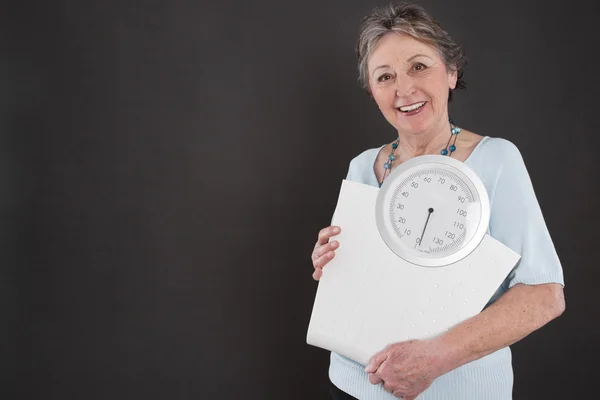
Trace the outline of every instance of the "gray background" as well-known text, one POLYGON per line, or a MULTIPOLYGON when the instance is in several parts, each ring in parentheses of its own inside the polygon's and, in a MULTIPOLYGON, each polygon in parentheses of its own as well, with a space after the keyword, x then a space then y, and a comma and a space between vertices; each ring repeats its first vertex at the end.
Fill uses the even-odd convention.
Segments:
MULTIPOLYGON (((314 399, 327 397, 328 353, 304 343, 316 287, 309 258, 318 230, 328 224, 350 159, 363 150, 392 140, 395 133, 357 84, 354 46, 360 18, 379 1, 329 0, 296 2, 252 1, 199 2, 186 0, 136 1, 57 0, 52 2, 11 0, 1 6, 0 111, 1 314, 0 361, 3 391, 23 399, 236 399, 241 398, 314 399)), ((513 347, 515 374, 515 399, 572 398, 595 387, 598 374, 597 295, 598 264, 593 252, 598 246, 598 138, 597 113, 600 82, 595 56, 600 44, 597 1, 421 1, 464 48, 471 62, 464 73, 469 90, 457 92, 450 112, 458 125, 481 134, 509 139, 521 149, 565 272, 567 313, 513 347)))

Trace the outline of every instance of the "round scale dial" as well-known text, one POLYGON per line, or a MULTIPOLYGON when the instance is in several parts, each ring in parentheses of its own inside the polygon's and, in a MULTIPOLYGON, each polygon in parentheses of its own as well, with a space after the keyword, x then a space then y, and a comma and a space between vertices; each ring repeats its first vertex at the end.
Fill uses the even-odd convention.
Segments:
POLYGON ((390 249, 408 262, 427 267, 438 267, 453 263, 465 257, 473 251, 483 238, 488 228, 490 212, 489 200, 484 185, 473 171, 464 164, 454 159, 439 155, 425 155, 408 160, 397 167, 385 180, 378 194, 376 206, 376 219, 378 229, 383 239, 390 249))

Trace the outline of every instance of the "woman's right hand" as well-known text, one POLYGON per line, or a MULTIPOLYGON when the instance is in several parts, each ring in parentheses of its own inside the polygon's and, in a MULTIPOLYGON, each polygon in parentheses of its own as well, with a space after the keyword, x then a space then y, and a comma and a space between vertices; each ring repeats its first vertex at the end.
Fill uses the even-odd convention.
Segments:
POLYGON ((315 271, 313 273, 313 279, 318 280, 322 277, 322 269, 335 255, 335 251, 339 246, 339 242, 334 240, 330 242, 329 239, 334 236, 340 233, 341 228, 337 226, 330 226, 321 230, 318 235, 318 239, 316 243, 311 257, 315 271))

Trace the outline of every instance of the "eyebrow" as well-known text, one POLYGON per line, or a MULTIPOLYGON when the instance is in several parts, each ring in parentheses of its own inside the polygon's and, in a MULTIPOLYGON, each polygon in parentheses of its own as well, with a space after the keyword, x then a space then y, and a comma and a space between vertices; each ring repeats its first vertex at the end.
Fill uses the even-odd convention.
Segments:
MULTIPOLYGON (((407 62, 409 62, 418 57, 425 57, 431 59, 432 59, 431 57, 424 54, 417 54, 407 59, 407 62)), ((390 68, 390 66, 386 64, 387 65, 381 65, 377 67, 373 70, 373 74, 379 69, 386 68, 390 68)))
POLYGON ((416 58, 421 56, 424 57, 431 59, 432 59, 432 58, 424 54, 417 54, 413 56, 408 59, 407 61, 411 61, 416 58))

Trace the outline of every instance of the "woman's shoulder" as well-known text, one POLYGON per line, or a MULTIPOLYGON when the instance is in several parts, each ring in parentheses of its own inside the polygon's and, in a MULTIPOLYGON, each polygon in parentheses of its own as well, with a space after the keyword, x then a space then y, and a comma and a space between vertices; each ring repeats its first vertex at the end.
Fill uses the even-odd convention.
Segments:
POLYGON ((500 137, 484 136, 475 144, 471 155, 472 161, 477 161, 489 164, 494 162, 502 164, 511 163, 517 161, 522 161, 522 155, 517 145, 508 139, 500 137))
POLYGON ((373 165, 373 163, 378 155, 380 150, 383 146, 378 147, 370 148, 362 151, 350 160, 350 165, 361 166, 373 165))
POLYGON ((520 152, 517 146, 511 141, 505 138, 499 137, 486 136, 481 140, 485 139, 486 141, 485 145, 488 151, 494 151, 503 154, 519 153, 520 152))
POLYGON ((373 166, 380 151, 382 147, 369 148, 360 152, 360 153, 352 158, 349 164, 347 179, 364 183, 368 183, 375 179, 374 177, 373 166))

